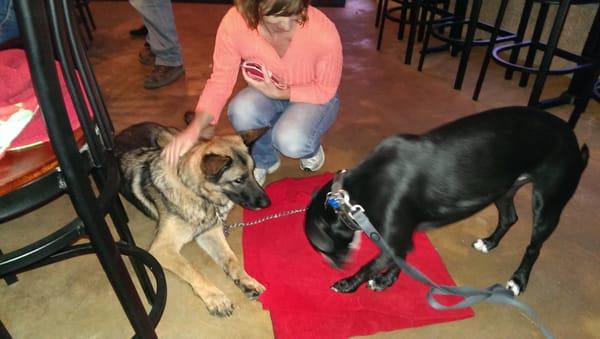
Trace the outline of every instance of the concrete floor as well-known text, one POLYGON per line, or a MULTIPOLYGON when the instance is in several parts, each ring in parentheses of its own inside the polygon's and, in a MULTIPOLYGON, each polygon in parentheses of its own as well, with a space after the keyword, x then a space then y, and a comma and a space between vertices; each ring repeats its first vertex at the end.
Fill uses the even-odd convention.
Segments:
MULTIPOLYGON (((351 166, 364 157, 377 142, 386 136, 398 133, 420 133, 447 121, 488 108, 526 103, 529 89, 519 88, 515 81, 503 80, 500 69, 492 66, 479 103, 470 99, 481 57, 480 51, 473 54, 463 91, 451 89, 458 61, 445 53, 428 56, 423 73, 403 63, 405 43, 396 41, 391 24, 385 34, 382 52, 375 51, 374 3, 369 0, 349 0, 345 8, 329 8, 324 11, 337 23, 344 46, 345 65, 339 94, 342 104, 339 119, 323 139, 328 161, 322 171, 331 171, 351 166)), ((139 121, 150 120, 181 127, 183 111, 193 107, 210 71, 212 45, 217 25, 228 6, 176 3, 174 8, 185 59, 186 78, 166 88, 150 91, 142 89, 142 78, 150 69, 137 63, 137 53, 144 41, 129 38, 127 31, 140 25, 140 20, 127 2, 95 2, 90 3, 98 26, 90 53, 100 85, 117 130, 139 121)), ((533 307, 557 338, 600 338, 600 235, 597 209, 600 202, 600 147, 600 104, 593 102, 575 129, 579 139, 590 147, 590 161, 577 192, 563 213, 560 226, 546 244, 535 268, 527 291, 520 299, 533 307)), ((131 329, 95 257, 88 255, 19 275, 20 281, 9 287, 0 282, 0 318, 15 338, 122 338, 131 336, 131 329)), ((205 254, 192 245, 184 248, 184 254, 205 272, 237 305, 234 316, 224 319, 211 317, 202 303, 185 283, 168 273, 168 300, 166 310, 157 330, 160 338, 273 338, 270 316, 258 302, 248 301, 205 254)), ((507 280, 519 263, 530 234, 530 191, 528 187, 517 194, 516 202, 520 220, 499 248, 487 256, 470 249, 471 241, 491 232, 496 224, 496 210, 489 208, 448 228, 428 233, 458 284, 480 287, 507 280)), ((537 338, 541 336, 527 317, 510 307, 482 304, 474 307, 475 317, 463 321, 376 334, 372 338, 537 338)), ((0 248, 8 251, 48 233, 73 216, 67 199, 61 198, 41 210, 1 226, 0 248)), ((147 247, 153 234, 153 223, 127 204, 135 239, 141 247, 147 247)), ((297 160, 285 159, 281 170, 269 177, 269 181, 306 175, 297 170, 297 160)), ((567 77, 550 80, 543 97, 555 96, 566 87, 567 77)), ((241 232, 236 231, 229 239, 236 253, 241 254, 241 232)), ((231 132, 229 122, 223 117, 218 127, 218 133, 231 132)), ((551 110, 565 119, 570 106, 551 110)), ((240 220, 240 209, 236 208, 229 217, 230 222, 240 220)))

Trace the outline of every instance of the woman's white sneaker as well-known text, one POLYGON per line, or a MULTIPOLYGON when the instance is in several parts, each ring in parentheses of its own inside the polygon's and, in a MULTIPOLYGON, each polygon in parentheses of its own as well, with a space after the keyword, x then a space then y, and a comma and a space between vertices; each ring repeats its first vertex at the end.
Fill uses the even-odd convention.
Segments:
POLYGON ((316 171, 320 169, 324 164, 325 160, 325 156, 324 151, 322 145, 320 145, 319 148, 318 152, 313 156, 309 158, 301 159, 300 162, 300 168, 305 171, 316 171))
POLYGON ((257 182, 262 186, 263 186, 266 180, 266 176, 273 173, 277 170, 278 170, 281 164, 281 162, 278 158, 277 162, 268 168, 267 169, 263 168, 255 168, 254 171, 254 176, 257 182))

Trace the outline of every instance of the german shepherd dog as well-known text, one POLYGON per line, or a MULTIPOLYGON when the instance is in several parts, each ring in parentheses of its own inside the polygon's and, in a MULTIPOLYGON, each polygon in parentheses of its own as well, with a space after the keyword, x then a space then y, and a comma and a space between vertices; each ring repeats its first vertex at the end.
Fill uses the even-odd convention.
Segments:
MULTIPOLYGON (((532 268, 540 253, 543 243, 555 230, 563 209, 575 191, 588 160, 589 152, 585 145, 580 149, 575 135, 567 123, 549 113, 537 109, 524 107, 506 107, 492 110, 463 118, 437 128, 423 135, 400 135, 391 137, 381 142, 368 157, 343 176, 343 188, 348 192, 351 202, 363 206, 366 215, 398 257, 404 258, 413 247, 412 237, 415 230, 444 226, 472 215, 494 202, 500 214, 496 230, 490 236, 473 242, 474 249, 486 253, 495 248, 517 219, 513 198, 519 188, 530 181, 533 185, 533 232, 521 263, 506 285, 516 296, 525 290, 532 268)), ((338 267, 346 261, 355 231, 346 226, 330 206, 323 204, 332 184, 328 182, 313 198, 308 208, 305 223, 306 234, 312 246, 338 267)), ((382 253, 351 276, 335 283, 332 287, 337 292, 353 292, 365 281, 372 290, 383 290, 395 282, 400 271, 389 256, 382 253)))
POLYGON ((257 139, 262 131, 253 130, 238 135, 216 136, 209 140, 200 141, 181 157, 175 169, 171 168, 161 155, 163 149, 179 130, 149 122, 129 126, 115 137, 115 153, 118 158, 122 176, 121 191, 125 198, 149 217, 157 222, 157 231, 149 251, 163 266, 190 284, 194 291, 203 301, 212 315, 228 316, 233 312, 234 306, 224 293, 211 283, 180 254, 181 247, 194 239, 249 298, 256 299, 266 288, 247 274, 226 241, 223 231, 223 222, 235 203, 245 208, 256 209, 267 207, 270 203, 269 198, 253 176, 254 163, 247 146, 257 139))

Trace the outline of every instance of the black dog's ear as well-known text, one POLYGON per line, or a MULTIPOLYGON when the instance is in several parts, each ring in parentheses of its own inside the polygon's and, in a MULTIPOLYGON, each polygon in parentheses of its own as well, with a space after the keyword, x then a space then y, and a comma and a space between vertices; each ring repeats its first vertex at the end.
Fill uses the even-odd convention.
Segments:
POLYGON ((269 127, 262 127, 264 128, 260 128, 242 131, 238 132, 238 134, 242 139, 245 145, 250 148, 256 140, 266 133, 269 129, 269 127))
POLYGON ((184 114, 184 120, 187 127, 193 120, 195 116, 195 112, 191 111, 186 111, 184 114))
POLYGON ((231 166, 232 162, 232 158, 228 156, 210 153, 203 156, 201 166, 203 173, 212 181, 218 181, 218 180, 224 172, 226 170, 231 166))

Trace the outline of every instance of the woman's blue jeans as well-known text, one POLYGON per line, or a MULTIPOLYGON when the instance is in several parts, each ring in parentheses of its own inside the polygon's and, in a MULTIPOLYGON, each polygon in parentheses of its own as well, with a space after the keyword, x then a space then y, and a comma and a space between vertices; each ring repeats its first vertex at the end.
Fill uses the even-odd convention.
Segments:
POLYGON ((339 109, 339 100, 337 95, 325 104, 314 104, 272 99, 267 97, 257 90, 249 86, 241 91, 230 101, 228 109, 228 116, 234 129, 240 131, 265 127, 271 127, 268 132, 258 139, 252 148, 252 156, 258 168, 268 168, 278 161, 278 152, 290 158, 302 159, 314 156, 318 151, 321 141, 321 136, 328 130, 335 120, 339 109))

